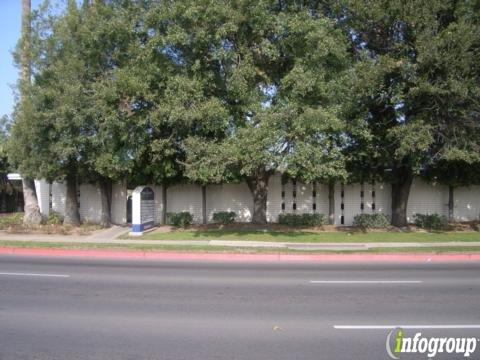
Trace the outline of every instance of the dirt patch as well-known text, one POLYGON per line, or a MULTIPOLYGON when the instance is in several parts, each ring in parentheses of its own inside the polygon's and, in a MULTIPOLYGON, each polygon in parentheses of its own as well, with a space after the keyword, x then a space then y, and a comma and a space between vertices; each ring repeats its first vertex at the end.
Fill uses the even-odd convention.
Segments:
POLYGON ((468 221, 470 222, 453 223, 449 224, 449 231, 453 231, 460 232, 464 231, 468 232, 475 231, 480 231, 480 221, 468 221))
POLYGON ((78 226, 62 225, 61 222, 49 223, 49 219, 45 219, 43 224, 36 226, 27 226, 23 225, 23 213, 9 213, 0 215, 0 229, 10 234, 39 234, 72 235, 90 235, 95 231, 103 229, 103 227, 99 225, 86 222, 78 226))
POLYGON ((13 225, 6 227, 3 229, 6 233, 13 234, 37 234, 60 235, 90 235, 94 232, 98 230, 103 229, 101 226, 92 224, 84 224, 78 227, 66 225, 43 225, 28 227, 21 225, 13 225))

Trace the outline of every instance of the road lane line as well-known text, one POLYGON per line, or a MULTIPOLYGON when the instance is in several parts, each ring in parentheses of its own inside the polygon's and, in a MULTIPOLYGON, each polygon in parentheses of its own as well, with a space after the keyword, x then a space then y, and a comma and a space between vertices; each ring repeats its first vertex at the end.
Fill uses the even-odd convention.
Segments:
POLYGON ((343 330, 384 330, 400 328, 405 329, 480 329, 480 325, 472 324, 474 325, 333 325, 334 329, 343 330))
POLYGON ((315 284, 419 284, 424 282, 420 280, 419 280, 311 280, 310 283, 315 284))
POLYGON ((6 272, 1 272, 0 275, 9 276, 22 276, 41 277, 54 277, 69 278, 70 276, 71 275, 57 274, 50 274, 30 273, 26 273, 6 272))

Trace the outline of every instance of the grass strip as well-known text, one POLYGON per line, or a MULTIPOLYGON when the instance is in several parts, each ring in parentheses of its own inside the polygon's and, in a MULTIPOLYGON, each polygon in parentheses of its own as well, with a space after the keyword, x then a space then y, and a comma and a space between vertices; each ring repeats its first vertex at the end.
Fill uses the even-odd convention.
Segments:
POLYGON ((419 248, 415 247, 376 248, 361 250, 299 250, 276 248, 262 248, 240 247, 217 246, 201 245, 165 245, 131 244, 108 244, 74 243, 44 242, 15 241, 0 241, 0 247, 60 249, 95 250, 95 249, 110 250, 156 251, 194 252, 201 253, 237 253, 244 254, 267 253, 318 254, 322 254, 327 253, 331 254, 374 253, 480 253, 480 248, 472 246, 430 247, 419 248))
MULTIPOLYGON (((153 240, 232 240, 282 242, 295 242, 326 243, 324 242, 336 243, 397 242, 471 242, 480 241, 480 232, 374 232, 369 232, 365 233, 359 232, 319 232, 297 231, 283 232, 277 231, 208 230, 184 231, 180 230, 171 232, 159 233, 153 232, 143 235, 140 239, 153 240)), ((128 236, 123 236, 123 238, 128 238, 128 236)))

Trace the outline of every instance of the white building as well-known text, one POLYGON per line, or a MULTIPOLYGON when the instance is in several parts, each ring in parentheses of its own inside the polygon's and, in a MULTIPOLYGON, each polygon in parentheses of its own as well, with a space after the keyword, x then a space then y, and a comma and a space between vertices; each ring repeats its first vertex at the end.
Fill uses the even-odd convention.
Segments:
MULTIPOLYGON (((322 184, 304 184, 292 181, 282 184, 281 174, 270 177, 267 205, 267 221, 277 223, 279 213, 319 213, 328 214, 328 187, 322 184)), ((382 213, 388 216, 391 214, 391 189, 389 184, 377 183, 335 185, 335 225, 352 225, 354 216, 363 213, 382 213)), ((253 200, 247 184, 232 184, 212 185, 206 186, 206 213, 208 222, 212 221, 213 213, 220 211, 234 211, 237 215, 236 222, 250 222, 253 209, 253 200)), ((418 178, 412 184, 407 211, 408 220, 412 222, 414 213, 448 215, 448 187, 444 185, 431 185, 418 178)), ((167 212, 175 212, 188 211, 193 215, 195 223, 201 223, 203 218, 202 186, 193 184, 169 186, 167 192, 167 212)), ((480 216, 480 186, 456 187, 454 195, 454 217, 456 221, 465 221, 478 220, 480 216)), ((64 184, 58 183, 49 184, 44 181, 35 181, 40 208, 43 214, 48 214, 51 209, 60 213, 64 213, 66 189, 64 184)), ((83 221, 99 222, 101 214, 101 203, 100 190, 93 185, 83 183, 79 188, 79 211, 83 221)), ((127 224, 127 189, 125 184, 114 184, 112 194, 112 222, 116 224, 127 224)), ((157 223, 161 223, 163 218, 162 185, 150 185, 155 194, 155 218, 157 223)))

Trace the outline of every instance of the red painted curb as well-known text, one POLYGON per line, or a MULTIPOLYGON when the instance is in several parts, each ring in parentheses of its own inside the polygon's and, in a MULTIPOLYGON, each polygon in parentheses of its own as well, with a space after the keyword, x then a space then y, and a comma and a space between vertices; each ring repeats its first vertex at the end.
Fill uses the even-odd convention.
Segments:
POLYGON ((480 253, 453 253, 445 254, 423 253, 417 253, 413 254, 409 253, 349 254, 283 254, 279 253, 259 254, 215 253, 162 252, 133 251, 74 249, 54 249, 34 248, 0 247, 0 254, 21 255, 50 256, 85 257, 96 258, 118 258, 141 259, 166 260, 193 260, 216 261, 248 261, 271 262, 279 261, 300 262, 403 262, 451 262, 480 261, 480 253))

